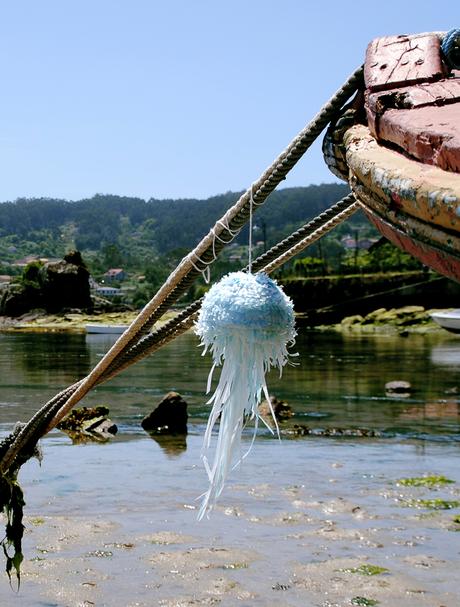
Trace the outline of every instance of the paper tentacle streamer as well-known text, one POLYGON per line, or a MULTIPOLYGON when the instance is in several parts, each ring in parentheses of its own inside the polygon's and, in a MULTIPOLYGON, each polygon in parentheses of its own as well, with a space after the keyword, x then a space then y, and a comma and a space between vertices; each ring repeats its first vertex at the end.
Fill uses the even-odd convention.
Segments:
POLYGON ((281 370, 288 360, 288 347, 295 339, 294 315, 292 302, 272 279, 262 273, 253 275, 242 272, 236 272, 227 275, 218 283, 212 287, 205 297, 195 329, 204 347, 203 355, 210 350, 214 363, 208 379, 208 393, 215 367, 222 365, 219 383, 209 403, 213 405, 206 429, 202 457, 210 483, 209 489, 204 495, 198 518, 208 514, 223 490, 226 478, 231 468, 239 464, 247 454, 241 455, 240 444, 242 429, 247 418, 255 420, 255 433, 260 417, 258 408, 262 395, 270 402, 265 376, 270 368, 277 367, 281 370), (207 453, 211 446, 212 429, 220 417, 220 423, 213 463, 209 464, 207 453))

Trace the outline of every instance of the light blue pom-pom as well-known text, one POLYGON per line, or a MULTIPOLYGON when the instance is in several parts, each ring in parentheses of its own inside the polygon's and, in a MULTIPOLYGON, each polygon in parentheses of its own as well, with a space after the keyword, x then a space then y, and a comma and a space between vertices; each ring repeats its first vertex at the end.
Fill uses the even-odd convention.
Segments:
POLYGON ((262 273, 253 275, 242 272, 236 272, 227 275, 206 294, 195 329, 201 340, 205 352, 211 351, 214 361, 208 381, 209 392, 214 367, 223 364, 218 386, 210 401, 213 405, 206 431, 202 458, 209 477, 210 489, 206 492, 198 518, 209 512, 222 491, 228 471, 244 457, 239 452, 241 431, 246 417, 255 418, 255 432, 259 421, 258 405, 263 394, 270 405, 265 373, 272 367, 277 367, 281 370, 288 360, 288 345, 293 343, 296 334, 292 302, 272 279, 262 273), (208 462, 206 451, 210 446, 212 429, 220 416, 220 424, 215 456, 212 468, 208 462))
POLYGON ((197 326, 197 332, 204 339, 211 339, 228 331, 235 331, 248 329, 255 330, 260 329, 260 339, 271 339, 273 333, 284 334, 294 331, 294 316, 292 303, 275 282, 265 274, 261 273, 253 275, 242 272, 236 272, 227 275, 220 282, 213 286, 205 296, 197 326))

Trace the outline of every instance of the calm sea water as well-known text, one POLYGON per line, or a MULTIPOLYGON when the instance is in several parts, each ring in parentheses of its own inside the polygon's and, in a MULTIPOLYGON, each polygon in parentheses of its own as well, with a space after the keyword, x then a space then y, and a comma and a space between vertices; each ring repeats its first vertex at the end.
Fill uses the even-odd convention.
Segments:
MULTIPOLYGON (((187 607, 197 605, 260 607, 344 607, 363 596, 393 607, 458 607, 460 600, 457 578, 460 564, 460 526, 453 518, 460 512, 460 339, 444 334, 433 336, 349 336, 301 331, 296 344, 297 365, 286 368, 281 379, 273 372, 268 379, 270 392, 289 402, 296 413, 290 422, 315 427, 370 428, 384 433, 380 438, 283 437, 281 442, 262 430, 244 464, 232 473, 211 519, 196 522, 197 499, 208 483, 199 457, 207 411, 204 392, 211 361, 202 355, 193 333, 184 336, 88 395, 82 405, 107 404, 120 433, 109 443, 73 445, 67 435, 55 430, 43 440, 43 464, 31 459, 20 473, 26 500, 23 579, 19 594, 12 591, 5 575, 0 575, 0 604, 16 607, 77 607, 93 605, 112 607, 187 607), (169 389, 179 391, 189 403, 189 435, 182 441, 154 441, 141 430, 140 421, 169 389), (400 487, 396 479, 426 474, 444 475, 455 482, 435 488, 400 487), (384 383, 393 380, 408 380, 414 388, 409 398, 386 397, 384 383), (385 568, 384 574, 368 577, 348 573, 367 563, 385 568), (434 510, 425 505, 434 500, 450 500, 453 510, 434 510)), ((0 334, 0 433, 7 433, 18 419, 24 420, 59 390, 86 374, 112 344, 114 339, 60 334, 0 334)), ((252 437, 249 429, 243 439, 248 446, 252 437)))
MULTIPOLYGON (((446 334, 426 336, 414 335, 407 337, 374 335, 368 336, 345 336, 339 334, 300 331, 294 350, 300 355, 292 359, 296 366, 286 366, 281 379, 275 371, 268 376, 269 392, 293 406, 296 415, 290 422, 317 428, 337 427, 346 428, 368 427, 376 430, 422 438, 449 440, 460 440, 460 338, 446 334), (406 380, 412 384, 413 390, 409 398, 393 398, 385 394, 385 383, 393 380, 406 380)), ((27 420, 39 406, 61 389, 87 374, 113 343, 113 337, 64 334, 2 334, 0 338, 0 431, 6 431, 18 420, 27 420)), ((119 425, 121 439, 143 432, 139 424, 141 418, 150 411, 165 393, 171 390, 179 392, 189 404, 191 424, 204 424, 208 411, 204 392, 210 365, 210 356, 202 357, 196 336, 188 333, 147 359, 133 366, 118 377, 94 390, 82 404, 89 405, 103 404, 109 407, 112 420, 119 425)))

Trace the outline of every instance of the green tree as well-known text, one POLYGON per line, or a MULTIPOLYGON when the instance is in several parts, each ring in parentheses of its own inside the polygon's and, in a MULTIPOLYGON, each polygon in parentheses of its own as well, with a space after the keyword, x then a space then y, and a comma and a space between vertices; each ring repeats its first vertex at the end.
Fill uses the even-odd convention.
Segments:
POLYGON ((119 249, 117 245, 113 244, 106 244, 102 250, 103 260, 103 264, 107 269, 112 268, 122 267, 124 262, 124 257, 122 253, 119 249))

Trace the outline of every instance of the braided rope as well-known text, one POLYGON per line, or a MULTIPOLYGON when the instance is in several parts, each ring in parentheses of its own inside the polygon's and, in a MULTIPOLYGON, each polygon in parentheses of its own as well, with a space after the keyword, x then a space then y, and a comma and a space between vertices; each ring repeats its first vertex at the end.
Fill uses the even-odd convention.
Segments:
POLYGON ((7 471, 14 461, 17 455, 29 441, 37 440, 37 430, 41 431, 39 437, 56 425, 92 388, 103 380, 108 369, 115 369, 114 364, 118 356, 131 349, 137 340, 145 335, 162 314, 188 287, 199 274, 216 256, 249 219, 251 194, 254 206, 261 206, 268 196, 285 177, 331 120, 335 118, 343 105, 362 83, 364 67, 360 66, 345 83, 321 109, 315 117, 297 136, 262 175, 223 216, 190 254, 184 258, 155 295, 123 334, 87 376, 55 397, 26 424, 0 462, 0 473, 7 471), (51 415, 58 408, 58 412, 52 416, 52 422, 44 426, 43 420, 51 415), (204 267, 200 268, 200 261, 204 267))
MULTIPOLYGON (((349 194, 256 259, 253 263, 253 272, 262 271, 271 272, 300 252, 353 213, 357 207, 353 194, 349 194)), ((115 376, 132 364, 141 360, 154 352, 191 328, 198 314, 203 298, 195 301, 173 318, 154 331, 145 335, 135 344, 118 357, 106 370, 97 383, 102 383, 115 376)), ((44 434, 56 425, 61 418, 59 412, 68 399, 77 390, 83 379, 59 393, 39 410, 28 423, 29 427, 29 441, 34 444, 44 434)), ((16 453, 11 453, 12 461, 14 461, 19 450, 15 449, 16 453)), ((6 459, 1 463, 8 463, 6 459)))
MULTIPOLYGON (((353 194, 350 194, 313 219, 288 237, 252 262, 252 268, 254 272, 263 271, 269 274, 318 239, 357 210, 357 205, 353 194)), ((192 325, 201 306, 203 298, 192 303, 175 317, 153 332, 145 336, 130 349, 117 359, 116 363, 109 368, 104 376, 104 381, 120 372, 131 364, 140 360, 158 349, 156 344, 177 331, 181 334, 192 325)), ((249 270, 247 266, 244 270, 249 270)))
POLYGON ((460 28, 456 28, 449 31, 444 37, 442 41, 441 48, 445 58, 446 62, 450 68, 455 69, 460 69, 460 28))
POLYGON ((359 203, 355 201, 342 211, 313 232, 298 242, 298 244, 269 264, 264 267, 264 272, 271 273, 296 255, 315 242, 339 224, 349 218, 353 213, 359 209, 359 203))

